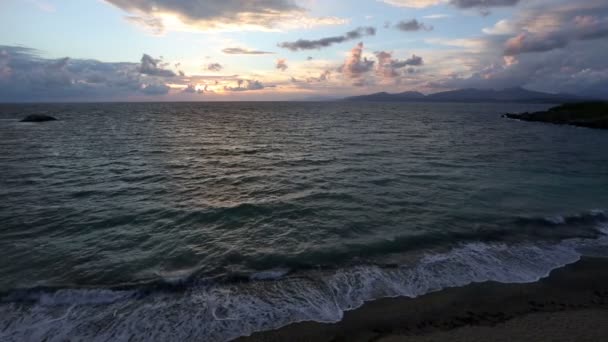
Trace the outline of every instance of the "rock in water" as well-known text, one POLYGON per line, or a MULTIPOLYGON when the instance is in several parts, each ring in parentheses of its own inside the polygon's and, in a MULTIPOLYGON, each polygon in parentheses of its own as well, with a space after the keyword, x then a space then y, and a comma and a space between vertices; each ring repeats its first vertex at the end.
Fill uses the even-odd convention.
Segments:
POLYGON ((57 120, 57 119, 51 116, 49 116, 41 114, 31 114, 33 115, 28 115, 28 116, 21 120, 21 122, 39 122, 52 121, 57 120))

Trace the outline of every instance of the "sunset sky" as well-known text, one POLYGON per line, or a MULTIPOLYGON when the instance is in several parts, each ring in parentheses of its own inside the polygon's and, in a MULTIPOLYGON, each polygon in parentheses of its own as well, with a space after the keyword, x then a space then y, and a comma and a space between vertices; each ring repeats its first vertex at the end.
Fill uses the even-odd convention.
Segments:
POLYGON ((523 87, 534 90, 606 97, 608 90, 608 0, 570 1, 556 0, 234 0, 0 0, 0 102, 38 101, 111 101, 288 100, 328 98, 382 91, 395 92, 413 90, 429 93, 459 88, 496 88, 523 87))

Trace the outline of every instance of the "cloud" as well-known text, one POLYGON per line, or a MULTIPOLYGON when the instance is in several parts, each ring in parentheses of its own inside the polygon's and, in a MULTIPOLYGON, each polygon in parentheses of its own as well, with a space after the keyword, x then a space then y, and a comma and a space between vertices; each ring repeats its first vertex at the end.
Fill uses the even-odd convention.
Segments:
POLYGON ((256 30, 265 29, 273 29, 284 26, 307 27, 319 25, 332 25, 345 23, 343 19, 332 17, 312 17, 308 15, 307 10, 300 6, 293 0, 250 0, 244 1, 234 0, 106 0, 104 1, 129 13, 131 18, 138 18, 129 20, 137 24, 168 28, 167 22, 178 22, 191 28, 200 30, 221 29, 252 29, 256 30))
POLYGON ((207 65, 207 70, 215 72, 219 72, 220 71, 224 68, 223 67, 221 64, 217 63, 211 63, 207 65))
POLYGON ((168 77, 172 77, 177 76, 172 70, 164 69, 160 59, 155 59, 150 56, 144 53, 141 59, 141 63, 138 69, 141 74, 153 76, 168 77))
POLYGON ((397 60, 393 63, 393 67, 400 68, 406 66, 420 66, 424 64, 423 58, 419 56, 415 55, 411 55, 413 56, 403 61, 397 60))
POLYGON ((361 81, 356 79, 359 79, 373 68, 375 62, 363 56, 364 45, 360 42, 351 50, 350 55, 346 60, 344 64, 338 70, 343 73, 347 78, 355 79, 355 85, 362 85, 361 81))
POLYGON ((237 82, 237 86, 235 87, 226 86, 225 85, 224 90, 229 91, 252 91, 264 89, 265 87, 260 81, 256 80, 238 80, 237 82))
POLYGON ((503 7, 514 6, 518 4, 520 0, 450 0, 449 3, 454 6, 463 9, 478 8, 503 7))
POLYGON ((228 54, 238 54, 255 55, 274 54, 274 52, 263 51, 246 49, 247 48, 234 47, 230 47, 232 48, 226 48, 222 50, 223 53, 228 54))
POLYGON ((511 21, 504 19, 503 20, 499 20, 493 27, 485 28, 482 29, 482 32, 486 34, 493 35, 502 35, 509 34, 513 33, 515 29, 516 29, 511 21))
POLYGON ((400 7, 419 8, 423 8, 436 5, 441 3, 444 1, 440 0, 378 0, 384 2, 391 5, 400 7))
POLYGON ((150 31, 154 35, 162 35, 165 31, 165 27, 161 19, 154 17, 148 16, 144 17, 140 16, 125 16, 125 20, 131 23, 141 27, 150 31))
POLYGON ((56 8, 50 3, 44 0, 25 0, 30 3, 31 3, 36 6, 39 10, 52 13, 52 12, 56 12, 56 8))
POLYGON ((160 84, 152 84, 144 85, 142 88, 142 92, 147 95, 163 95, 168 94, 170 89, 167 85, 158 83, 160 84))
POLYGON ((455 74, 438 81, 439 85, 448 88, 482 88, 501 89, 515 87, 524 87, 530 89, 556 93, 561 92, 606 98, 607 96, 604 89, 608 89, 608 42, 603 41, 599 44, 586 41, 577 43, 576 48, 555 50, 537 54, 526 54, 515 57, 510 56, 491 60, 487 65, 478 67, 471 75, 455 74))
POLYGON ((473 51, 468 44, 462 44, 460 52, 445 58, 459 61, 456 63, 447 61, 443 62, 435 60, 434 64, 446 63, 449 67, 433 82, 447 88, 464 88, 468 87, 500 89, 510 87, 524 87, 535 90, 550 92, 564 92, 590 96, 606 97, 604 89, 608 89, 608 21, 608 3, 602 0, 589 0, 584 2, 556 1, 550 4, 537 2, 523 8, 507 20, 500 20, 493 27, 483 30, 485 35, 474 39, 477 46, 473 51))
MULTIPOLYGON (((391 52, 380 51, 375 53, 376 57, 378 61, 377 70, 378 74, 385 78, 393 78, 401 75, 398 70, 407 66, 420 66, 424 64, 422 57, 414 55, 410 58, 403 60, 393 59, 391 52)), ((411 70, 407 72, 412 73, 411 70)))
POLYGON ((376 34, 376 29, 373 27, 360 27, 356 29, 348 32, 343 35, 323 38, 316 40, 308 40, 302 39, 292 42, 285 42, 277 44, 279 47, 288 49, 292 51, 318 49, 330 46, 337 43, 341 43, 352 40, 359 39, 365 36, 372 36, 376 34))
POLYGON ((106 63, 94 60, 73 59, 69 58, 53 59, 42 58, 38 50, 23 47, 7 46, 0 46, 0 101, 6 102, 37 101, 76 101, 100 99, 121 99, 136 94, 143 94, 146 86, 155 83, 152 88, 147 89, 148 93, 154 89, 158 92, 160 88, 156 84, 161 84, 163 77, 151 76, 146 76, 147 80, 143 80, 140 73, 141 63, 106 63))
MULTIPOLYGON (((431 87, 456 88, 488 88, 523 87, 541 91, 598 94, 608 87, 608 3, 604 0, 589 0, 577 2, 566 0, 536 0, 528 2, 520 1, 518 5, 497 18, 486 18, 477 35, 455 33, 447 36, 429 36, 414 54, 404 54, 407 42, 377 41, 378 47, 367 51, 358 42, 366 38, 346 42, 345 57, 322 53, 316 56, 314 50, 305 50, 298 56, 279 63, 279 55, 270 55, 272 50, 264 51, 266 46, 251 41, 249 46, 226 43, 224 54, 260 55, 263 64, 255 63, 248 72, 247 65, 240 65, 239 75, 222 75, 225 70, 211 64, 223 66, 224 61, 208 58, 198 63, 198 76, 191 57, 184 56, 183 66, 154 55, 138 55, 141 59, 126 63, 111 63, 73 58, 50 59, 31 49, 15 47, 0 47, 0 101, 151 100, 160 94, 159 99, 198 99, 197 93, 208 83, 209 92, 205 91, 205 99, 252 99, 293 98, 288 94, 330 95, 389 90, 414 89, 430 92, 431 87), (355 91, 353 85, 367 87, 355 91), (315 56, 313 61, 306 56, 315 56)), ((433 23, 420 14, 408 28, 417 29, 433 23)), ((424 13, 447 13, 437 7, 424 13)), ((349 28, 334 35, 347 38, 349 28)), ((312 39, 307 45, 314 49, 318 40, 312 39)), ((164 24, 168 24, 161 15, 153 15, 164 24)), ((276 42, 296 43, 297 35, 293 41, 282 39, 276 42)), ((449 20, 468 20, 469 15, 449 20)), ((315 1, 297 1, 301 6, 315 1)), ((129 15, 145 17, 145 13, 133 13, 129 15)), ((397 22, 388 25, 393 31, 397 22)), ((495 7, 498 2, 485 2, 495 7)))
MULTIPOLYGON (((317 77, 307 77, 306 80, 307 83, 312 83, 323 82, 329 80, 332 73, 330 70, 325 70, 317 77)), ((292 81, 298 81, 294 78, 292 78, 292 81)))
POLYGON ((490 14, 490 8, 499 7, 509 7, 517 5, 521 0, 450 0, 449 3, 454 6, 461 9, 477 9, 481 14, 485 16, 490 14))
POLYGON ((423 16, 423 18, 428 19, 440 19, 447 18, 451 17, 451 16, 447 14, 443 14, 439 13, 440 14, 432 14, 423 16))
POLYGON ((278 59, 276 62, 276 69, 278 69, 282 71, 284 71, 288 69, 288 66, 285 59, 278 59))
POLYGON ((422 8, 433 6, 445 3, 461 9, 476 9, 480 10, 482 14, 489 14, 489 8, 514 6, 518 4, 521 0, 378 0, 397 7, 422 8))
POLYGON ((164 62, 145 54, 139 63, 132 62, 110 63, 93 60, 67 58, 55 59, 44 58, 38 50, 23 47, 7 46, 0 46, 0 102, 54 102, 105 101, 125 101, 157 99, 159 96, 165 99, 193 99, 193 95, 205 93, 214 94, 216 100, 222 91, 242 92, 259 90, 274 87, 264 85, 263 80, 245 79, 236 75, 203 75, 183 76, 172 74, 164 68, 175 63, 164 62), (238 82, 232 86, 230 82, 238 82))
MULTIPOLYGON (((201 89, 197 89, 197 86, 193 84, 189 84, 185 87, 183 91, 184 93, 199 94, 203 94, 205 90, 201 89)), ((205 88, 207 87, 206 85, 205 88)))
POLYGON ((408 21, 401 21, 397 23, 394 27, 399 30, 408 32, 415 31, 429 31, 433 30, 433 26, 425 24, 416 20, 417 19, 412 19, 408 21))
POLYGON ((525 31, 520 33, 506 41, 504 47, 504 54, 508 56, 512 56, 524 53, 543 52, 563 48, 575 41, 599 39, 608 37, 608 17, 604 18, 592 15, 577 15, 570 19, 565 21, 558 29, 538 32, 533 32, 525 31))

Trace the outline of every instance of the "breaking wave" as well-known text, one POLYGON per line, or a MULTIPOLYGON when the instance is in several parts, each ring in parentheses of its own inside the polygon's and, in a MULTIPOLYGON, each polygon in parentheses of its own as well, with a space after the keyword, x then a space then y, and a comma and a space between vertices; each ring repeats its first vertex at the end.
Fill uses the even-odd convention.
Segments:
POLYGON ((31 289, 17 290, 4 294, 0 306, 0 339, 4 341, 62 341, 68 338, 77 340, 108 341, 190 340, 223 341, 301 321, 336 322, 342 319, 344 312, 361 306, 364 302, 379 298, 401 296, 414 297, 451 287, 457 287, 477 282, 494 281, 506 283, 521 283, 534 282, 548 275, 552 270, 577 261, 584 255, 607 256, 604 251, 608 250, 608 219, 602 211, 592 211, 579 215, 541 218, 520 218, 520 224, 547 228, 574 229, 580 225, 592 224, 594 236, 587 232, 580 237, 571 237, 559 240, 550 239, 526 240, 518 242, 484 241, 466 242, 447 250, 425 251, 410 262, 390 267, 370 264, 336 269, 293 271, 277 268, 259 272, 238 281, 213 283, 196 281, 168 282, 163 286, 155 285, 107 289, 31 289))

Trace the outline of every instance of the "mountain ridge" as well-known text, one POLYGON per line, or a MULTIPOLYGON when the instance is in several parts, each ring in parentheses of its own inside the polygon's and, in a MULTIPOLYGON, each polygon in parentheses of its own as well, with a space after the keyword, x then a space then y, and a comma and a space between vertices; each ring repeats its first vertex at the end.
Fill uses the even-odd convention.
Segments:
POLYGON ((500 90, 468 88, 453 90, 425 95, 416 91, 409 91, 398 93, 392 93, 382 92, 365 95, 353 96, 345 98, 342 101, 355 102, 512 102, 535 103, 557 103, 587 101, 593 99, 570 94, 553 94, 529 90, 519 87, 514 88, 508 88, 500 90))

